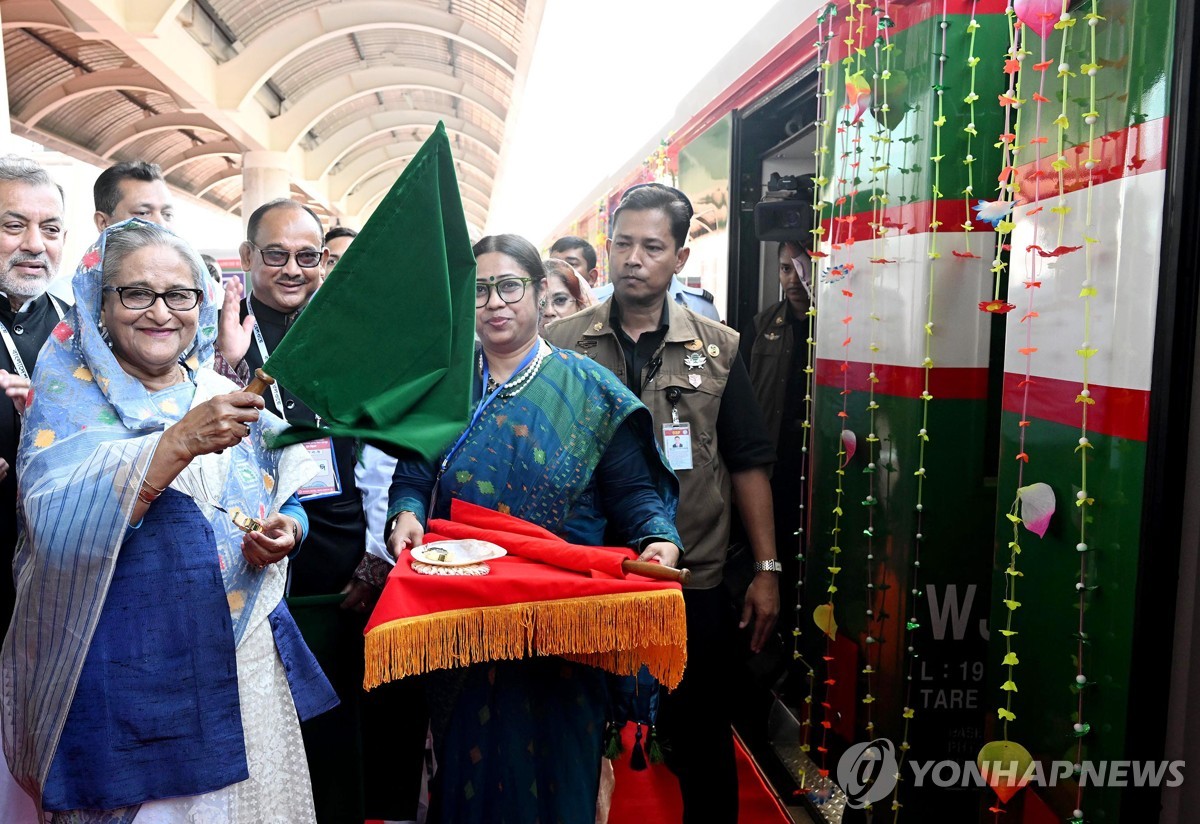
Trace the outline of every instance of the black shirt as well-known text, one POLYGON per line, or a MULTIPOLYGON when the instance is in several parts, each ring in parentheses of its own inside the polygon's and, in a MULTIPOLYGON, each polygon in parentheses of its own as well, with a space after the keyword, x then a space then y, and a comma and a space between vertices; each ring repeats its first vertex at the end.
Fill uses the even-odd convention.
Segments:
MULTIPOLYGON (((721 402, 716 422, 718 447, 722 460, 731 473, 772 465, 777 457, 754 392, 746 366, 739 354, 734 357, 721 402)), ((635 343, 621 327, 619 303, 613 298, 610 316, 610 322, 620 343, 625 360, 627 387, 640 398, 642 394, 642 383, 648 383, 653 374, 656 359, 668 329, 667 322, 668 313, 665 301, 658 328, 654 332, 643 333, 635 343), (646 377, 642 377, 642 368, 647 368, 646 377)))
MULTIPOLYGON (((15 590, 11 572, 11 565, 17 534, 16 494, 17 490, 16 467, 16 456, 20 435, 20 419, 10 398, 0 394, 0 455, 9 465, 8 475, 0 484, 0 558, 4 565, 4 572, 0 576, 0 622, 7 628, 15 602, 15 590)), ((13 311, 7 297, 0 293, 0 321, 9 331, 19 355, 27 371, 32 374, 41 348, 60 319, 52 297, 47 293, 32 301, 19 312, 13 311)), ((19 374, 6 345, 0 345, 0 368, 13 374, 19 374)))
MULTIPOLYGON (((295 596, 330 594, 338 592, 349 582, 365 551, 366 520, 354 475, 357 443, 351 438, 333 438, 334 455, 342 491, 339 495, 302 502, 310 521, 310 530, 300 550, 292 560, 290 570, 291 582, 289 594, 295 596)), ((254 314, 269 354, 277 346, 298 314, 284 315, 251 296, 254 314)), ((289 421, 315 423, 315 414, 301 401, 280 385, 280 395, 284 404, 283 416, 289 421)), ((255 338, 251 343, 245 358, 251 372, 262 366, 263 360, 255 338)), ((266 408, 278 415, 272 391, 263 392, 266 408)), ((241 318, 247 315, 246 300, 241 305, 241 318)))

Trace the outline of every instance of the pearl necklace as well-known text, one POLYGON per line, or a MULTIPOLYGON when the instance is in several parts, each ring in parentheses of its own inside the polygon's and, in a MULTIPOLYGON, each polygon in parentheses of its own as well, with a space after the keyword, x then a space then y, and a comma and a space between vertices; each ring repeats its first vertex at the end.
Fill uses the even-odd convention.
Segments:
MULTIPOLYGON (((515 380, 511 377, 505 387, 500 393, 500 397, 511 398, 518 394, 536 376, 547 353, 547 348, 543 342, 539 340, 537 354, 531 363, 517 375, 515 380)), ((501 385, 489 376, 485 392, 489 394, 497 389, 501 385)), ((481 352, 479 358, 479 369, 481 376, 483 371, 483 353, 481 352)))

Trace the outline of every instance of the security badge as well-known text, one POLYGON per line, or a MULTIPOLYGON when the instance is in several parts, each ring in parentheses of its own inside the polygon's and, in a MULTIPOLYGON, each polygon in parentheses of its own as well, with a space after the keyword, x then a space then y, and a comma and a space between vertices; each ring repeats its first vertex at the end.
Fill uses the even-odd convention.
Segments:
POLYGON ((699 352, 691 352, 684 357, 684 364, 688 367, 689 371, 687 375, 688 382, 695 388, 699 387, 702 381, 702 376, 698 373, 690 371, 694 369, 703 369, 707 360, 704 355, 699 352))
POLYGON ((771 333, 769 332, 764 334, 765 339, 769 341, 774 341, 778 340, 781 336, 777 333, 771 333))

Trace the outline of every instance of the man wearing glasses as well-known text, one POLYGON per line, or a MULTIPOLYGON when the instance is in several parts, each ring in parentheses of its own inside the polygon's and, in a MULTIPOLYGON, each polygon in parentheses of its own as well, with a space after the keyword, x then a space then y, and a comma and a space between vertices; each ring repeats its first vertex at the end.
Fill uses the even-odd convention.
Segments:
MULTIPOLYGON (((354 576, 365 553, 367 523, 355 475, 356 441, 345 438, 324 438, 307 444, 311 455, 324 470, 298 494, 310 521, 310 532, 290 565, 289 604, 311 649, 341 699, 340 707, 301 725, 311 777, 318 821, 360 822, 367 817, 363 806, 363 735, 388 723, 388 716, 404 717, 398 708, 360 725, 362 706, 363 628, 374 599, 371 590, 354 576)), ((266 360, 319 287, 328 260, 321 221, 309 208, 289 199, 276 199, 257 208, 248 219, 247 238, 240 246, 240 258, 252 293, 243 299, 237 280, 229 282, 216 348, 243 374, 253 374, 266 360)), ((290 422, 321 423, 305 403, 277 384, 264 393, 265 408, 290 422)))

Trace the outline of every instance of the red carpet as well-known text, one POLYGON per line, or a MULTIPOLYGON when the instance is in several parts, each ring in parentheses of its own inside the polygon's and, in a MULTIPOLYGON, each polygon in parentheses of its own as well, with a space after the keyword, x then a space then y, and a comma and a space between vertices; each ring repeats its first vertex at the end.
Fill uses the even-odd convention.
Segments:
MULTIPOLYGON (((630 770, 630 752, 635 738, 635 726, 629 723, 623 731, 622 738, 625 752, 614 762, 616 784, 608 824, 640 824, 647 822, 670 824, 681 821, 682 807, 677 780, 664 764, 651 765, 644 771, 630 770)), ((739 824, 790 824, 791 819, 782 809, 738 740, 734 739, 739 783, 739 824)))

